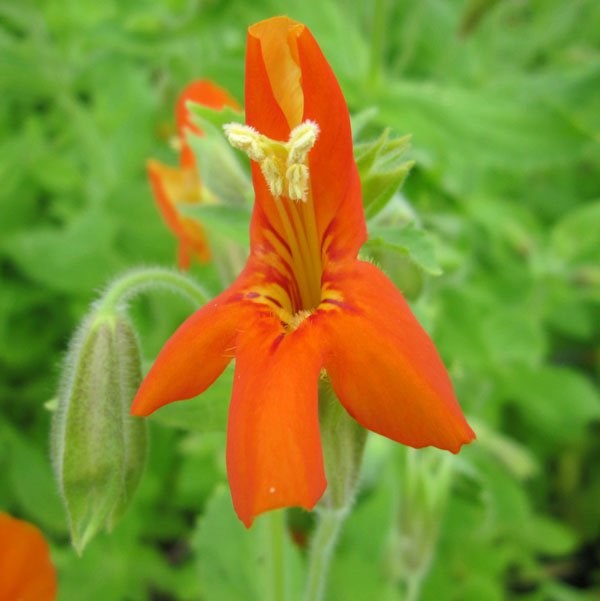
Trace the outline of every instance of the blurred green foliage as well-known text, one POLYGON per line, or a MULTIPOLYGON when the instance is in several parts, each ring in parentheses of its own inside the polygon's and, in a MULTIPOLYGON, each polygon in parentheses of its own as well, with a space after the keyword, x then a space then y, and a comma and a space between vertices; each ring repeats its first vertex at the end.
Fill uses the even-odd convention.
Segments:
MULTIPOLYGON (((59 363, 73 330, 100 286, 128 265, 174 263, 176 245, 158 217, 146 178, 144 161, 151 156, 175 162, 167 142, 173 126, 172 107, 179 89, 192 79, 205 76, 228 88, 242 102, 245 27, 260 19, 284 12, 310 26, 337 74, 353 114, 362 114, 360 142, 375 140, 388 126, 396 136, 412 134, 413 168, 402 190, 371 223, 372 237, 364 251, 375 256, 408 295, 448 364, 461 402, 480 437, 454 461, 453 486, 420 598, 426 601, 582 601, 600 596, 600 400, 597 387, 600 281, 600 4, 595 0, 378 0, 374 2, 145 0, 131 4, 114 0, 0 0, 0 424, 0 507, 40 525, 51 540, 60 575, 61 601, 236 600, 255 588, 253 561, 224 491, 223 428, 229 385, 225 378, 206 399, 165 410, 151 420, 152 450, 141 489, 123 523, 91 544, 80 560, 69 547, 66 524, 48 461, 48 411, 43 407, 56 391, 59 363)), ((372 436, 366 458, 363 489, 340 542, 328 596, 331 601, 395 600, 404 568, 392 542, 399 536, 403 450, 372 436)), ((148 362, 189 310, 186 304, 159 294, 135 303, 135 312, 148 362)), ((194 267, 194 273, 213 293, 219 289, 214 267, 194 267)), ((301 569, 302 548, 290 550, 294 569, 301 569)), ((235 214, 222 231, 240 232, 235 214)), ((309 528, 304 516, 292 515, 292 522, 309 528)), ((211 212, 217 230, 223 218, 211 212)))

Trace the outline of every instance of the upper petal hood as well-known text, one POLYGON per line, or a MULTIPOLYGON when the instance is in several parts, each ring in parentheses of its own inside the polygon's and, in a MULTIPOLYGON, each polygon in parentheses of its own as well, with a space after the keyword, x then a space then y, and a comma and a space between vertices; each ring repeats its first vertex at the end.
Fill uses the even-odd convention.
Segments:
MULTIPOLYGON (((309 156, 311 194, 320 244, 334 259, 353 258, 366 239, 366 232, 359 177, 354 159, 348 108, 334 73, 307 27, 286 17, 277 17, 256 24, 249 29, 246 68, 245 101, 247 123, 263 134, 273 139, 285 141, 294 127, 307 120, 315 122, 320 131, 317 141, 309 156)), ((263 230, 270 227, 283 237, 284 230, 272 196, 258 166, 253 163, 253 178, 256 197, 256 204, 252 227, 252 241, 255 246, 264 242, 263 230)))

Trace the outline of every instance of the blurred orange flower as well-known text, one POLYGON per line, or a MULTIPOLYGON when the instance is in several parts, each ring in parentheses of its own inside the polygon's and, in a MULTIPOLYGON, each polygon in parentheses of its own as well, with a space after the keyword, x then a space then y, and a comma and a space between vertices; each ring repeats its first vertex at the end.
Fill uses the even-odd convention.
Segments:
POLYGON ((194 155, 187 141, 186 132, 191 131, 198 135, 202 134, 201 130, 192 123, 186 104, 189 100, 214 109, 220 109, 226 106, 239 109, 238 104, 226 91, 209 81, 199 80, 188 85, 181 94, 177 103, 176 110, 178 137, 178 145, 180 149, 180 167, 172 167, 155 160, 148 160, 148 170, 151 183, 158 207, 165 222, 179 240, 178 255, 178 266, 182 269, 188 269, 194 256, 201 262, 210 261, 210 251, 203 228, 196 220, 181 215, 177 209, 178 204, 203 202, 205 193, 194 155))
POLYGON ((245 94, 247 125, 229 124, 225 129, 231 143, 251 156, 255 201, 250 230, 251 252, 245 268, 232 286, 188 319, 165 345, 138 392, 131 412, 145 416, 167 403, 196 396, 210 386, 234 356, 236 362, 227 438, 227 467, 234 506, 241 520, 249 527, 255 516, 267 510, 294 505, 312 509, 326 488, 318 415, 318 379, 325 369, 340 402, 363 427, 415 448, 432 445, 455 452, 474 437, 457 403, 449 377, 435 347, 392 282, 374 265, 357 259, 358 251, 367 238, 359 177, 354 158, 348 110, 337 80, 308 28, 283 16, 252 25, 248 33, 245 94))
POLYGON ((16 519, 5 513, 0 512, 0 601, 55 601, 57 593, 57 582, 55 570, 51 562, 49 547, 40 531, 34 526, 24 521, 16 519))

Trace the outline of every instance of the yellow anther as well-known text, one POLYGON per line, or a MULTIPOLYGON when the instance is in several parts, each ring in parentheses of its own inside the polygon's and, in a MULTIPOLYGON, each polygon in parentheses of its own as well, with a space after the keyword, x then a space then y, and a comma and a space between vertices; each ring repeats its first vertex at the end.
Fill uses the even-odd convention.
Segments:
POLYGON ((303 163, 307 160, 308 153, 314 145, 319 133, 319 127, 315 122, 308 120, 293 129, 290 134, 288 144, 289 148, 287 162, 288 166, 298 163, 303 163))
POLYGON ((289 166, 286 171, 286 178, 288 186, 288 197, 293 200, 305 200, 309 181, 309 171, 307 165, 295 163, 289 166))
POLYGON ((277 160, 269 155, 259 163, 263 174, 268 185, 272 195, 277 198, 282 196, 284 187, 284 178, 277 160))
POLYGON ((264 145, 262 141, 263 136, 256 131, 253 127, 246 125, 235 123, 230 123, 223 126, 225 134, 228 140, 233 147, 243 151, 248 155, 250 159, 260 163, 265 159, 264 145))
POLYGON ((319 126, 314 121, 306 121, 291 130, 288 142, 273 140, 261 134, 250 126, 234 123, 224 125, 224 132, 231 145, 247 154, 250 159, 258 163, 271 193, 276 198, 285 195, 291 200, 300 201, 306 201, 310 177, 308 165, 308 154, 316 142, 319 132, 319 126))

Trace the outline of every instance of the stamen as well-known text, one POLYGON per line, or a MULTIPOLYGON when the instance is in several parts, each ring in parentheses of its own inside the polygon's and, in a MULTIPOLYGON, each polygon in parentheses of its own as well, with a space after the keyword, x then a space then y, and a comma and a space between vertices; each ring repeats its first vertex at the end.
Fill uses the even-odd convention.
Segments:
POLYGON ((319 133, 319 127, 314 121, 305 121, 291 131, 287 142, 271 139, 249 126, 235 123, 226 124, 223 128, 226 136, 232 146, 245 152, 250 159, 258 163, 273 200, 281 224, 282 232, 289 249, 283 254, 292 269, 295 297, 290 296, 295 314, 287 326, 289 331, 294 330, 310 315, 310 311, 319 305, 321 293, 321 252, 310 183, 309 153, 316 143, 319 133))
POLYGON ((262 136, 252 127, 247 125, 235 123, 230 123, 223 126, 226 137, 232 146, 246 153, 250 159, 260 163, 265 159, 264 147, 261 142, 262 136))
POLYGON ((307 120, 293 129, 290 134, 288 143, 289 151, 287 162, 288 166, 298 163, 303 163, 307 160, 308 153, 314 145, 317 139, 319 132, 319 126, 313 121, 307 120))
POLYGON ((261 170, 269 187, 271 194, 276 198, 280 197, 283 193, 284 185, 284 178, 276 160, 271 157, 266 157, 260 164, 261 170))
POLYGON ((306 196, 309 180, 309 171, 307 166, 303 164, 292 164, 287 168, 286 175, 286 179, 288 183, 288 197, 292 200, 306 200, 306 196))
POLYGON ((277 198, 286 194, 290 200, 306 202, 310 178, 308 164, 308 154, 316 142, 319 132, 319 127, 315 122, 308 120, 292 129, 287 143, 271 139, 259 133, 251 126, 235 123, 225 124, 223 128, 226 136, 231 145, 247 154, 251 160, 259 163, 267 184, 272 195, 277 198))

